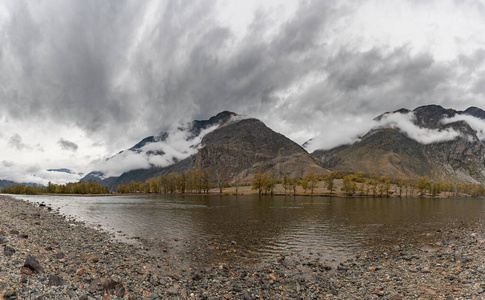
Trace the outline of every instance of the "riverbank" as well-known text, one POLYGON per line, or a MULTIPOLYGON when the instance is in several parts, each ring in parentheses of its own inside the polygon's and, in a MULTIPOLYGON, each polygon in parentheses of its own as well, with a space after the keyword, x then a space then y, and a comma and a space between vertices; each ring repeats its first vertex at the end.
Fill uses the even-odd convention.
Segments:
MULTIPOLYGON (((484 287, 485 258, 481 256, 485 247, 481 223, 467 224, 458 222, 434 232, 427 232, 417 237, 400 236, 398 231, 394 240, 377 242, 370 240, 359 256, 339 264, 333 264, 319 258, 319 254, 306 257, 297 253, 259 264, 234 265, 223 260, 213 265, 196 265, 187 257, 195 253, 180 254, 174 245, 165 244, 155 240, 144 240, 131 245, 114 241, 111 235, 76 221, 68 219, 43 207, 0 195, 0 245, 0 295, 7 299, 133 299, 381 299, 480 299, 485 296, 484 287), (24 267, 28 255, 36 259, 40 269, 32 258, 24 267)), ((182 239, 176 243, 191 243, 182 239)))

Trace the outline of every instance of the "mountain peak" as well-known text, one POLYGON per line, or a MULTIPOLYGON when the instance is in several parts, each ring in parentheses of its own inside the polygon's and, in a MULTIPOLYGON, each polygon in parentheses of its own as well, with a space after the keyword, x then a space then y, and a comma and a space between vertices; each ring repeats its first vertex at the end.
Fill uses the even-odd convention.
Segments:
POLYGON ((478 118, 483 119, 485 120, 485 111, 477 107, 472 107, 474 106, 467 108, 463 113, 463 114, 473 116, 478 118))
POLYGON ((404 108, 402 108, 395 111, 390 112, 386 112, 380 115, 373 119, 376 121, 379 121, 386 115, 398 113, 402 114, 406 114, 412 111, 409 110, 404 108))
POLYGON ((227 123, 232 117, 237 116, 239 115, 235 113, 228 111, 223 111, 212 117, 207 120, 197 120, 193 121, 192 126, 190 130, 192 136, 198 136, 202 130, 206 129, 213 126, 227 123))
POLYGON ((432 105, 421 106, 413 110, 416 117, 416 125, 421 127, 432 128, 439 128, 443 117, 453 117, 456 111, 452 110, 448 110, 439 105, 432 104, 432 105))

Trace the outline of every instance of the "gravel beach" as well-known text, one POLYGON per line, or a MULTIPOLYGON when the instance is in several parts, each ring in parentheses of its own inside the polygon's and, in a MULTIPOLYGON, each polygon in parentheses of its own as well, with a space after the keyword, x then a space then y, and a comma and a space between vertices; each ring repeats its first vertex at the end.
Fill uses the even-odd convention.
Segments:
POLYGON ((134 243, 125 243, 114 240, 111 234, 65 217, 45 206, 30 203, 0 195, 0 299, 218 299, 469 299, 485 299, 485 242, 484 233, 480 220, 473 224, 459 223, 443 229, 422 234, 419 239, 412 237, 398 237, 390 243, 369 241, 369 245, 357 256, 341 263, 329 264, 315 255, 308 257, 296 254, 257 264, 233 265, 223 261, 213 265, 193 265, 168 245, 155 241, 138 240, 134 243))

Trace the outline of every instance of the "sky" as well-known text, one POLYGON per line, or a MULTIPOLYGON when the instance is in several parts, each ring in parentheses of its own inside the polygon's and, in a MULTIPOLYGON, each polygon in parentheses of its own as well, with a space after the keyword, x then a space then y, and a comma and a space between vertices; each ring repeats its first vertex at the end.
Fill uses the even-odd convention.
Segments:
POLYGON ((167 130, 177 124, 196 119, 206 119, 224 110, 260 119, 273 129, 301 144, 313 137, 313 148, 329 148, 354 141, 373 126, 372 119, 386 111, 436 104, 461 110, 471 106, 485 107, 485 1, 474 0, 289 1, 239 1, 177 0, 173 1, 107 0, 0 0, 0 179, 38 183, 75 181, 111 156, 132 146, 145 137, 167 130), (47 169, 70 168, 74 174, 47 171, 47 169))

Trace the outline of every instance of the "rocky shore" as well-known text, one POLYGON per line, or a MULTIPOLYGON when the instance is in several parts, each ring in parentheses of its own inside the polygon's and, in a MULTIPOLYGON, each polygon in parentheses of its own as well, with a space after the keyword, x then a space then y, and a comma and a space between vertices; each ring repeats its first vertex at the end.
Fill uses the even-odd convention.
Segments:
POLYGON ((484 233, 480 220, 473 224, 458 223, 434 232, 425 233, 418 239, 414 237, 399 237, 398 232, 394 241, 375 243, 370 240, 358 256, 333 266, 316 255, 307 257, 297 254, 281 257, 275 260, 256 264, 234 265, 223 261, 213 265, 201 265, 192 263, 169 246, 158 241, 139 241, 133 244, 118 242, 108 233, 74 220, 68 219, 47 207, 0 196, 0 299, 189 299, 440 299, 485 299, 485 244, 484 233))

